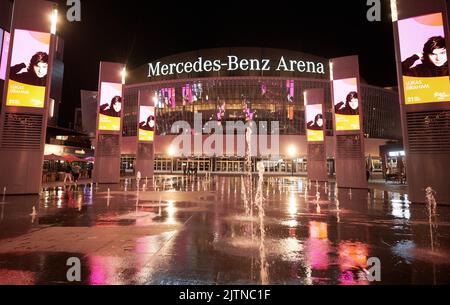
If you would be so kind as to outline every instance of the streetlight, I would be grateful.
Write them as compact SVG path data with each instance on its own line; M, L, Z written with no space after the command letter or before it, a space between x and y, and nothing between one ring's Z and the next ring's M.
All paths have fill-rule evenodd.
M294 174L294 158L296 157L297 151L296 147L294 145L290 145L288 148L288 155L291 160L292 164L291 165L292 173L292 177Z
M126 84L126 78L127 74L126 72L126 68L125 66L121 72L122 82L123 85Z
M57 5L54 5L51 16L51 31L50 29L51 34L56 35L57 24L58 18L58 14Z
M171 157L173 157L175 154L175 150L173 146L169 146L168 150L167 151L168 155Z
M394 22L398 21L398 12L397 1L395 0L391 0L390 3L391 8L391 12L392 22Z
M288 156L291 158L295 158L297 151L295 146L293 145L292 145L288 147Z
M169 147L167 151L168 155L171 159L171 173L173 173L174 163L175 149L172 145L170 146Z

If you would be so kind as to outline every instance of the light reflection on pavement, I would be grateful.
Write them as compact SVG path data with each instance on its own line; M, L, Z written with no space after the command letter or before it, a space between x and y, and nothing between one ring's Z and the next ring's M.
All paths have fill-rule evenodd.
M265 215L263 224L265 229L264 245L260 245L258 213L242 200L241 177L211 177L213 179L158 176L145 191L136 192L136 185L129 185L126 193L123 184L98 186L84 185L46 189L41 196L7 197L5 203L0 203L0 284L68 284L66 277L68 257L79 257L82 263L82 284L261 284L260 254L263 249L268 265L268 284L307 284L363 285L378 284L369 281L365 271L369 257L378 257L381 261L381 284L450 284L450 207L438 207L438 215L429 219L426 206L409 203L406 197L396 193L374 190L340 190L336 198L334 183L309 186L304 178L265 177L263 189ZM34 206L38 213L34 218L30 215ZM111 188L111 198L107 197L107 188Z

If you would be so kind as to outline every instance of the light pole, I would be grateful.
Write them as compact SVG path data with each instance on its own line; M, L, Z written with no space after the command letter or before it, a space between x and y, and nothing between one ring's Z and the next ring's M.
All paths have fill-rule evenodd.
M173 174L174 166L174 162L175 148L174 150L173 146L169 146L167 153L171 160L171 174Z
M297 152L296 146L292 145L288 147L288 155L291 160L291 173L293 177L294 175L294 160L296 156Z

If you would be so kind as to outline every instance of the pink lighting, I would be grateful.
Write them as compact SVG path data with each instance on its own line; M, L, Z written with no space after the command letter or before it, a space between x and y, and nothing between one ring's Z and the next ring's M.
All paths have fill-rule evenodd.
M327 223L317 222L313 221L309 223L309 232L310 238L307 240L306 245L307 253L309 262L312 268L318 270L326 270L329 265L329 259L328 254L330 251L330 243L328 239L328 230Z

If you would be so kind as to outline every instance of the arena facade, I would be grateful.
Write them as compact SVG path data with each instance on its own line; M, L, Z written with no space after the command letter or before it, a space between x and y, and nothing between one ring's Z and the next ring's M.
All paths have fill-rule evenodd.
M245 158L237 153L224 156L208 156L194 149L189 153L174 157L178 148L172 146L172 142L177 135L172 128L176 122L185 121L194 127L194 117L202 117L202 127L207 121L234 122L253 120L258 126L260 122L267 122L268 131L276 121L279 127L279 154L275 155L258 154L254 161L265 160L268 171L273 173L296 174L306 173L307 164L307 152L303 90L314 88L323 88L325 93L327 137L326 141L329 173L334 173L334 157L329 60L321 57L294 51L262 48L221 48L194 51L166 57L146 64L128 73L124 96L124 115L122 159L122 174L133 174L137 143L137 108L139 91L150 91L153 95L156 108L155 172L181 173L186 166L194 166L200 171L212 171L222 173L234 173L243 171ZM380 147L389 143L401 140L401 126L398 93L394 90L372 86L361 80L361 97L364 113L365 155L371 160L375 171L381 170ZM203 133L202 140L206 139L208 135ZM228 132L224 123L224 134Z

